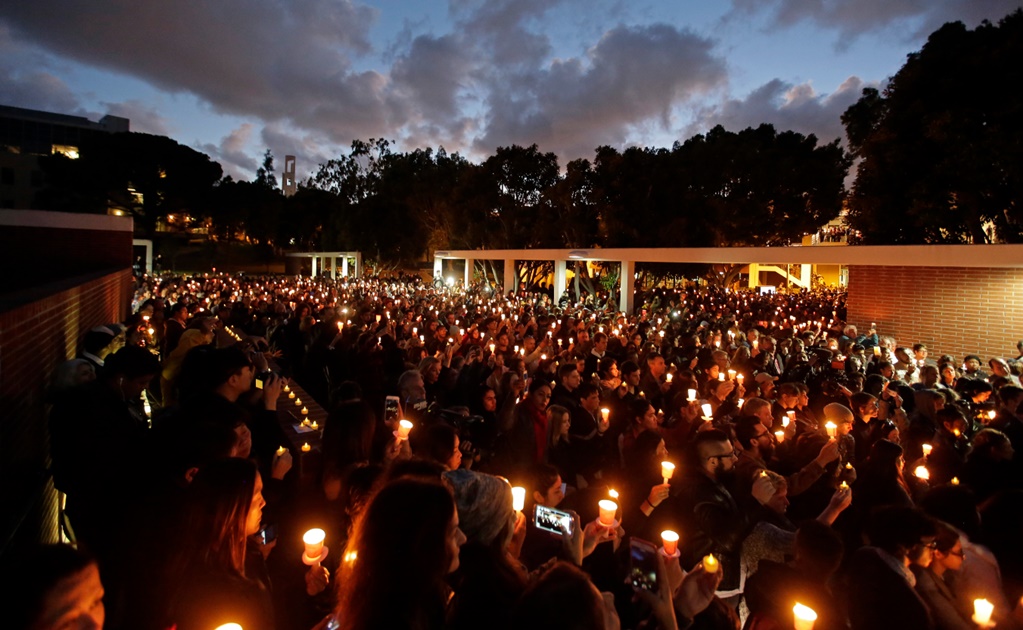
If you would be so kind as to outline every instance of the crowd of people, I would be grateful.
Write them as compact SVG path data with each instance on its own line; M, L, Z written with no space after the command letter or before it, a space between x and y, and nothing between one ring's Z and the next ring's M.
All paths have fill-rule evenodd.
M5 588L15 628L212 629L233 623L247 630L524 628L794 628L796 604L813 610L817 629L973 629L987 611L1000 628L1023 627L1016 603L1023 597L1023 461L1013 457L1023 440L1020 344L1012 357L932 357L925 345L846 325L844 295L837 290L769 295L698 286L641 293L634 315L590 303L552 302L550 295L482 286L449 288L405 277L331 280L206 274L141 278L129 320L92 329L81 340L79 356L52 376L50 428L54 483L66 497L66 531L76 544L17 550L4 559ZM288 385L299 386L328 411L317 450L305 451L279 407ZM303 532L315 528L326 538L303 541Z

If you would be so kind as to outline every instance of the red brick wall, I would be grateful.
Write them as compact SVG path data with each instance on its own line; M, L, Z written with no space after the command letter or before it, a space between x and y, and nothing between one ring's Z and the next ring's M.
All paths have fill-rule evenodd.
M990 357L1016 357L1015 343L1023 337L1023 269L980 268L896 267L850 266L849 271L848 320L863 331L874 321L880 335L893 335L900 346L909 346L918 342L926 344L932 357L950 353L960 362L965 354L979 354L986 363Z
M34 289L36 299L16 305L0 313L0 440L4 452L0 462L0 475L6 482L0 485L0 502L4 507L0 521L0 541L5 541L17 529L12 544L36 540L48 542L57 540L56 495L44 472L48 466L48 447L46 390L49 378L55 367L76 354L78 341L91 327L125 320L130 305L132 280L130 270L100 273Z

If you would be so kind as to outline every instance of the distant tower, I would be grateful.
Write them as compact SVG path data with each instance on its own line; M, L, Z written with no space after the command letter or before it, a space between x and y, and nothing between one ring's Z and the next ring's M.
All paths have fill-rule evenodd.
M282 180L282 188L284 196L291 196L297 191L296 170L296 157L292 155L286 155Z

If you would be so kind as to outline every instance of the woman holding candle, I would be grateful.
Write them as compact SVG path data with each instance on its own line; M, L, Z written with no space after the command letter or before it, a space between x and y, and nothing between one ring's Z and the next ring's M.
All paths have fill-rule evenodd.
M662 463L668 460L669 454L664 441L658 431L646 430L639 435L625 455L625 465L622 472L623 488L619 502L622 506L623 517L622 522L626 524L630 534L648 540L656 540L660 531L667 527L666 514L655 511L668 498L671 488L670 483L664 481Z
M459 567L459 553L465 537L459 526L459 517L450 491L439 482L408 479L399 479L384 486L370 501L356 522L344 555L355 559L343 564L340 571L338 601L335 616L342 630L362 630L368 628L439 630L445 627L446 608L450 591L444 577Z
M167 612L168 620L182 630L205 629L229 621L240 623L246 629L272 628L273 613L268 584L256 576L266 574L262 554L249 546L249 538L259 531L263 508L262 481L255 465L247 460L232 458L207 464L197 473L188 490L188 505L179 552L173 556L166 585L169 604Z

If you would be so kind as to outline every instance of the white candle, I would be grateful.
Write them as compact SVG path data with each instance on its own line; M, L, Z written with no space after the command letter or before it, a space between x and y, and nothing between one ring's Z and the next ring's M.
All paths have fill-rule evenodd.
M832 438L836 437L837 433L837 425L829 420L825 425L825 428L828 436Z
M780 430L779 430L775 432L775 436L779 444L784 442L785 435L784 431Z
M666 381L667 383L671 383L673 378L673 374L669 372L669 373L666 374Z
M514 487L511 489L513 498L513 509L517 512L522 512L524 508L526 489L523 487Z
M924 457L928 457L931 453L933 448L931 444L924 443L926 444L922 444L922 449Z
M711 420L713 414L712 407L709 403L705 403L701 405L704 420Z
M672 477L675 469L675 465L671 462L665 461L661 463L661 471L663 480L666 485L669 481Z
M991 617L995 606L986 599L976 599L974 602L974 610L973 621L983 627L991 626Z
M303 541L305 545L305 553L306 557L312 560L317 558L321 555L325 538L325 533L323 529L315 528L307 531L303 536Z
M666 555L674 555L677 549L679 540L679 536L676 532L669 530L661 531L662 546Z
M688 389L688 402L693 402L696 400L697 390L695 389Z
M618 508L618 504L613 501L604 499L598 502L599 516L599 524L610 528L614 523L614 518Z
M929 480L929 471L925 466L921 465L914 469L914 475L919 479L925 481Z
M408 438L410 432L413 427L413 423L407 420L403 419L399 421L399 426L397 431L398 435L397 436L400 440L404 440Z
M600 411L602 418L603 422L608 422L609 417L610 409L605 407L606 408L601 408Z
M817 619L817 615L815 611L808 607L797 602L793 608L794 622L794 630L813 630L814 624Z

